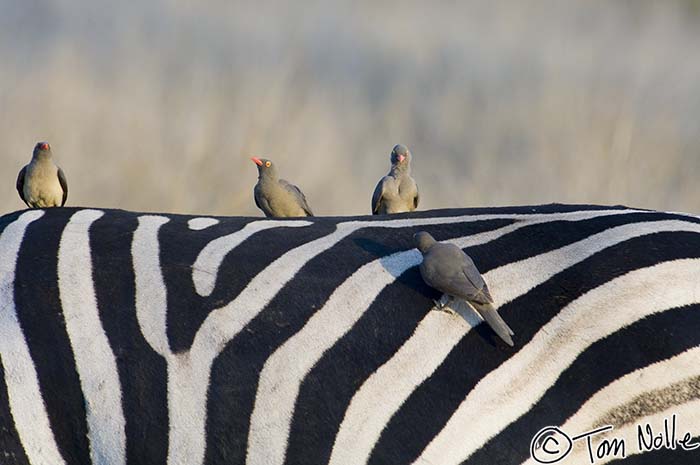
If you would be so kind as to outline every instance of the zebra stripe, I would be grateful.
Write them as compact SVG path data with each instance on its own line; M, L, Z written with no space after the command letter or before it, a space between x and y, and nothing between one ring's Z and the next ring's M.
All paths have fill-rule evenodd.
M121 391L115 357L100 321L93 284L91 256L88 233L90 226L103 215L103 211L83 210L72 216L62 235L59 249L58 269L60 297L67 330L73 352L82 390L85 396L91 459L93 463L125 464L125 422L122 410Z
M43 216L43 211L29 211L7 226L0 237L0 266L2 270L0 277L0 356L4 369L10 407L15 427L30 462L34 465L48 465L65 463L56 445L40 390L36 372L22 329L17 318L14 297L15 266L21 243L28 225Z
M201 217L196 218L188 220L188 225L189 229L196 231L200 231L215 225L220 221L214 218Z
M280 221L268 220L266 221L258 221L247 224L243 229L222 237L218 238L207 244L205 248L200 252L193 266L192 276L195 288L199 295L206 296L211 294L216 283L215 281L222 263L226 255L255 233L268 229L283 227L301 227L310 225L311 223L307 221Z
M634 434L635 421L660 421L665 413L677 413L688 430L698 436L693 356L697 357L700 260L700 221L687 215L618 208L550 206L417 213L410 218L282 221L200 218L61 208L0 219L0 324L0 353L13 425L8 430L22 442L28 463L184 464L407 463L527 463L529 440L545 422L575 429L613 418L616 434ZM517 333L515 350L501 348L474 312L459 304L453 309L466 318L429 309L435 295L415 273L420 257L409 241L417 227L468 250L484 273L501 312ZM60 299L59 318L46 314L47 321L65 325L49 338L33 338L42 328L41 313L24 306ZM66 339L59 362L70 372L60 386L52 384L50 342ZM591 361L609 347L622 356L642 347L642 352L615 362L599 376ZM674 464L691 458L676 451L659 451L635 456ZM45 268L33 267L36 241L46 244L35 251L46 256L57 245L56 257L40 261ZM566 391L580 372L587 376L585 384L567 397ZM42 294L41 286L57 276L58 290ZM669 328L657 341L643 339L655 328ZM13 447L0 436L0 454ZM644 398L662 397L653 409ZM62 415L86 417L64 421ZM582 454L570 463L587 460Z

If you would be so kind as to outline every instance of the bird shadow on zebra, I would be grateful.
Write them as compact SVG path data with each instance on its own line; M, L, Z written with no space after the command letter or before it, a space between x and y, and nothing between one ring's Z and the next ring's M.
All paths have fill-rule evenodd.
M392 255L399 252L410 250L413 247L406 242L406 247L401 243L390 246L383 242L379 242L375 240L365 237L353 238L353 243L376 258L381 259Z
M455 324L461 324L458 319L462 319L471 327L470 331L475 333L483 340L493 347L501 346L498 336L485 324L479 324L484 321L471 306L460 299L444 300L444 295L426 284L421 275L418 267L420 263L420 252L413 248L411 242L406 242L404 247L401 242L391 246L366 237L360 237L353 240L356 245L377 258L382 267L395 278L394 284L403 285L418 294L417 299L413 300L414 304L426 308L426 316L431 312L444 312L455 318ZM408 261L413 262L410 267L404 266Z

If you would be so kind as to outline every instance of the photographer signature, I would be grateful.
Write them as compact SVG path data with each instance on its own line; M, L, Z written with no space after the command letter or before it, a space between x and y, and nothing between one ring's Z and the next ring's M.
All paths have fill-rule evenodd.
M562 461L569 455L575 442L585 438L590 464L594 464L599 460L609 457L626 458L627 444L625 438L606 438L594 443L593 437L615 429L611 424L602 427L573 436L554 426L549 426L541 429L533 438L530 445L530 454L533 460L542 464L550 464ZM686 451L694 450L700 447L700 443L695 443L690 432L686 432L679 440L677 433L677 414L672 414L671 418L664 418L662 431L655 432L649 423L640 424L636 426L637 434L637 453L661 449L675 450L679 447Z

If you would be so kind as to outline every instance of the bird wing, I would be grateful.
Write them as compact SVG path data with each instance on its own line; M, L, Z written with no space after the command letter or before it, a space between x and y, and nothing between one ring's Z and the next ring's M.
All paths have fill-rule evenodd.
M63 195L62 202L61 206L64 206L67 200L68 190L67 181L64 173L61 168L58 168L58 179L63 191Z
M264 213L266 217L271 217L271 209L269 203L265 197L261 193L260 185L256 184L254 188L254 198L256 206Z
M480 302L485 299L480 297L480 289L471 282L465 274L460 272L442 276L439 280L441 287L433 286L445 293L467 300Z
M473 300L482 303L494 303L489 290L481 274L471 258L459 248L462 256L462 272L465 277L477 292L474 295Z
M24 166L20 171L17 178L16 183L16 187L20 197L25 203L28 207L29 205L24 197L24 190L23 192L24 187L26 171L26 166Z
M372 214L375 215L379 214L379 210L381 205L382 198L384 193L384 188L386 176L382 178L377 184L374 191L372 198L372 204L371 206L372 210Z
M261 205L260 199L259 186L257 183L254 188L254 200L257 207L262 210L263 208Z
M493 303L494 302L489 289L486 283L484 283L484 285L482 289L481 290L484 295L490 303Z
M278 180L282 186L289 192L293 194L296 198L298 203L308 216L314 216L312 211L309 206L307 200L305 196L298 186L294 185L283 179Z
M428 283L433 287L447 294L478 303L489 303L490 299L483 290L485 282L470 257L454 244L436 244L430 250L424 260L431 268L430 275L434 276L434 283Z
M416 183L415 188L415 194L413 199L413 203L414 209L417 209L419 203L420 197L418 187Z
M471 286L474 292L470 297L470 300L484 304L489 303L493 303L493 300L484 280L475 267L466 267L462 270L464 276Z

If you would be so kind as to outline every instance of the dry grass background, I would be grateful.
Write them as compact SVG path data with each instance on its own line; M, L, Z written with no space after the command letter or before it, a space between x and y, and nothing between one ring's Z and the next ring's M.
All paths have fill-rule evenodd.
M422 208L561 202L623 204L700 213L700 24L697 2L687 0L491 1L303 1L297 2L152 0L147 2L0 0L0 213L23 208L14 188L16 172L28 161L34 142L47 139L69 179L69 204L153 211L232 215L259 215L251 196L257 173L248 156L267 156L277 162L284 177L300 185L318 215L368 214L372 188L387 170L389 149L400 141L414 151L414 173L422 192Z

